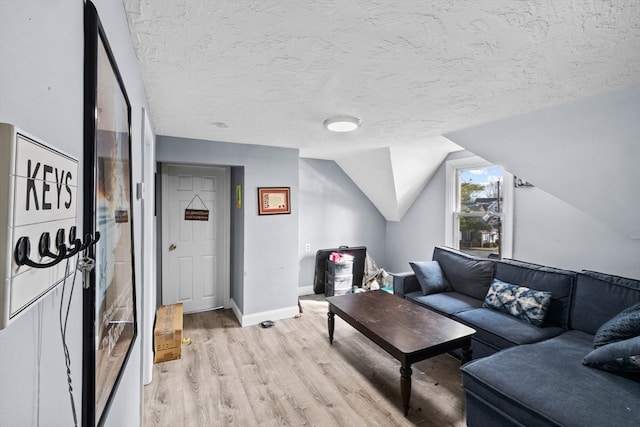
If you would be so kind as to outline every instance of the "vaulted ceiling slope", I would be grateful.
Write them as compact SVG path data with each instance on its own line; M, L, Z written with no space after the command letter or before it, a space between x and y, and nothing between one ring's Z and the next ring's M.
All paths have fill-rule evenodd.
M248 1L226 0L124 0L157 134L220 141L298 148L302 157L336 160L389 220L400 219L419 191L414 184L424 184L434 172L442 153L461 149L441 136L454 131L640 83L640 3L635 0L557 0L427 1L370 0ZM362 117L362 128L350 134L332 134L322 127L323 120L338 113ZM376 180L390 180L373 186L371 170L382 171ZM357 158L367 158L371 163L358 164Z
M640 94L640 85L575 101L558 106L450 133L448 137L482 157L501 165L549 193L598 219L633 239L640 239Z

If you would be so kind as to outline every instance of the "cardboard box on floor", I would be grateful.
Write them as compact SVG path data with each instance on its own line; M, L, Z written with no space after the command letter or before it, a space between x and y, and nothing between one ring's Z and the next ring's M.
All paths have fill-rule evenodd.
M183 323L183 306L181 302L177 304L162 306L157 310L156 317L156 322L154 332L154 363L158 363L181 358L181 350Z

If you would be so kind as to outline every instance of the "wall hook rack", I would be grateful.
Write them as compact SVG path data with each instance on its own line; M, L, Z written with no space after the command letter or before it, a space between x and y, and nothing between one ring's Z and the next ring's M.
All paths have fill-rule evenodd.
M73 246L71 250L66 254L65 258L69 258L87 249L92 245L98 242L100 238L100 233L96 231L94 237L90 233L86 233L84 237L84 242L76 238L76 226L71 226L69 232L69 241ZM62 236L61 241L64 241L64 230L60 229L58 230L58 234L62 231ZM59 240L59 236L56 237L56 244Z
M66 252L66 245L63 244L58 247L58 253L52 261L43 263L39 263L34 261L29 258L31 247L30 241L28 237L20 237L17 242L14 253L15 260L18 265L26 265L35 268L46 268L51 267L61 262L65 258Z
M75 240L80 244L81 242L81 246L78 249L76 253L79 252L84 251L90 247L98 242L100 238L100 232L96 231L94 235L93 236L89 233L85 234L85 239L83 244L79 239Z
M100 239L100 233L96 231L93 236L89 233L85 234L84 242L76 238L76 226L71 226L69 232L69 236L70 250L65 241L65 229L58 229L55 240L55 246L57 253L51 252L51 238L49 232L42 233L39 240L38 251L41 257L48 257L53 259L45 263L35 261L30 258L31 244L29 237L24 236L19 238L14 249L14 258L16 263L21 266L24 265L35 268L48 268L56 265L64 260L73 256L87 249L94 244Z
M72 265L65 269L63 260L79 247L74 244L76 238L71 231L72 226L78 225L78 190L82 177L82 169L78 167L78 159L9 123L0 123L0 260L0 332L58 286L64 284L64 279L75 273ZM93 232L97 227L92 225L84 229ZM69 259L71 264L78 264L75 259ZM82 241L82 232L77 235Z
M58 258L60 252L61 252L59 248L62 246L65 246L64 240L65 238L64 233L64 229L59 229L56 234L55 247L58 248L58 254L51 252L50 247L50 236L49 232L42 233L40 238L38 247L39 251L41 257L45 257ZM29 254L27 250L27 257Z

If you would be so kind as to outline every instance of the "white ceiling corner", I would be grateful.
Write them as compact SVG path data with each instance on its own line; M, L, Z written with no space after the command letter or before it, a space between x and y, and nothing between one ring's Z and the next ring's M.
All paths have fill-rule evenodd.
M461 148L444 137L436 137L419 146L396 145L356 153L336 160L337 164L345 171L388 221L400 221L411 206L426 184L439 167L449 152L460 150Z
M385 147L361 152L335 160L335 161L369 199L383 216L388 220L398 220L399 212L396 193L395 192L394 180L389 148Z
M429 139L427 143L411 147L400 145L390 146L390 157L394 176L395 192L397 197L399 217L398 221L402 219L422 190L450 152L463 149L444 137L434 137Z

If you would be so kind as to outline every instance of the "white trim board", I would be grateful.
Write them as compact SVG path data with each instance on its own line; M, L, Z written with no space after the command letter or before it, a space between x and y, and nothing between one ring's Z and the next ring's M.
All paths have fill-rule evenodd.
M292 318L299 313L299 309L298 305L288 307L280 309L255 313L247 315L243 315L233 299L231 298L230 303L234 314L240 323L241 327L249 326L258 324L263 321L268 320L276 321L277 320Z
M308 285L310 286L306 286L298 287L298 296L309 295L315 294L313 285Z

